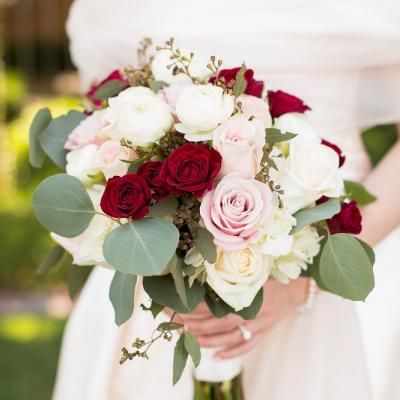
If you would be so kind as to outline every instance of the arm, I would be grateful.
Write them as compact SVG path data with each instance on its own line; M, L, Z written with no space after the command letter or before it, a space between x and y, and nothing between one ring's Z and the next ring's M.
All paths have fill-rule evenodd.
M360 238L373 246L375 245L400 224L400 141L397 142L376 168L372 170L363 183L367 190L377 197L378 200L362 209L363 223L363 229Z

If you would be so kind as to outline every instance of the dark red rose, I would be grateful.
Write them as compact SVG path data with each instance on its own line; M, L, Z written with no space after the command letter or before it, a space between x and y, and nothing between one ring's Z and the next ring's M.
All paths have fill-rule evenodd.
M164 199L169 196L169 193L167 185L160 177L160 171L164 161L148 161L141 165L137 172L137 174L143 177L146 181L153 193L152 197L157 201Z
M206 145L196 145L191 143L187 143L173 151L164 162L160 174L161 179L167 184L170 192L175 195L190 193L196 198L200 198L207 190L211 189L213 180L218 174L221 168L222 157L216 150L208 148Z
M311 110L309 106L305 105L303 101L297 97L282 91L278 90L279 91L268 91L268 98L270 113L273 118L277 118L287 113L297 112L298 113L303 113L308 110Z
M244 93L250 95L261 98L264 85L264 82L254 79L254 71L251 69L247 69L244 75L247 85ZM236 80L236 76L240 69L240 67L229 69L222 69L218 74L218 79L223 78L227 84L228 83ZM213 77L209 79L211 83L215 83L216 77Z
M88 91L87 90L86 97L98 108L100 108L102 104L102 101L95 98L94 96L96 92L101 86L110 81L116 80L119 81L123 82L128 87L128 83L123 77L120 71L118 70L113 70L108 76L98 83L93 84Z
M328 227L331 234L344 233L359 234L362 229L362 217L356 201L353 200L347 203L341 203L341 207L340 212L327 221ZM324 203L330 199L324 196L315 203L320 204Z
M342 151L338 146L323 139L321 143L326 146L329 147L336 152L339 158L339 167L341 167L344 163L346 159L346 158L342 152Z
M101 199L100 205L105 214L117 218L131 218L134 220L142 219L149 211L148 206L151 200L151 191L146 181L143 177L134 173L130 173L121 177L117 176L110 178L107 182L105 190Z

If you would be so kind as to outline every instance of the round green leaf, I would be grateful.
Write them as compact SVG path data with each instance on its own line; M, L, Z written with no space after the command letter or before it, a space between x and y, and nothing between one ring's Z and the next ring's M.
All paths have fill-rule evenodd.
M104 243L103 248L105 259L118 271L130 274L144 276L150 276L160 274L174 254L178 244L179 236L179 232L173 224L165 220L153 218L145 218L145 219L124 224L112 231L107 237Z
M80 234L87 228L95 213L92 202L85 188L77 178L66 174L57 174L46 179L39 185L33 197L32 206L35 214L41 224L50 231L66 237L74 237Z
M39 136L44 129L48 126L52 119L51 113L48 108L41 108L36 114L31 124L29 131L29 137L30 141L29 148L29 160L31 165L35 168L41 168L46 157L46 154L43 150L39 142Z
M356 238L346 234L337 234L328 237L322 251L319 268L322 282L332 292L350 300L364 300L374 287L374 278L372 264L370 259L363 247Z

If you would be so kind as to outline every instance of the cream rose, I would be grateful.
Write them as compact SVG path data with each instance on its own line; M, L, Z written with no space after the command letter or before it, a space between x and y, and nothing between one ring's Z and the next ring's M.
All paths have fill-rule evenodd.
M146 146L159 141L171 127L173 122L173 118L167 104L149 89L144 87L131 87L121 92L118 96L109 99L109 106L105 113L104 118L109 124L102 132L110 138L116 140L124 138L131 141L134 145L141 146Z
M216 128L213 134L213 147L222 155L222 166L220 174L222 177L229 173L236 172L247 178L254 178L260 170L260 164L263 154L263 147L265 143L265 134L264 129L260 123L256 120L250 121L243 115L239 114L224 122Z
M93 181L92 176L96 175L101 171L95 165L98 147L94 144L89 144L85 146L69 152L66 157L66 173L73 176L77 177L80 181L86 185L90 185Z
M232 114L234 110L234 97L224 93L222 88L209 84L205 85L195 85L186 89L179 97L176 104L176 114L179 121L175 126L178 131L184 134L187 140L195 142L212 139L212 132L218 125L228 119Z
M289 142L289 154L287 158L277 160L279 172L277 175L272 169L271 174L274 181L279 182L284 192L281 198L288 211L292 214L299 209L307 207L311 205L318 199L323 196L332 197L339 197L343 191L343 180L339 172L339 159L337 153L329 147L323 145L319 142L304 140L298 139Z
M251 305L256 295L268 278L270 270L270 258L263 256L258 250L256 246L248 246L250 247L237 251L229 252L219 251L215 264L205 263L207 275L207 282L220 298L237 311L242 309Z

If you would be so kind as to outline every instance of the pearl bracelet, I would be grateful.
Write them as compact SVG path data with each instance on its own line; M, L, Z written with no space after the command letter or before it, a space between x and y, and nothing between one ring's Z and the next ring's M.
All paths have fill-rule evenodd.
M308 292L307 297L305 301L302 305L297 308L297 312L300 314L303 314L311 309L315 301L316 296L318 288L316 282L312 279L310 279L309 282Z

